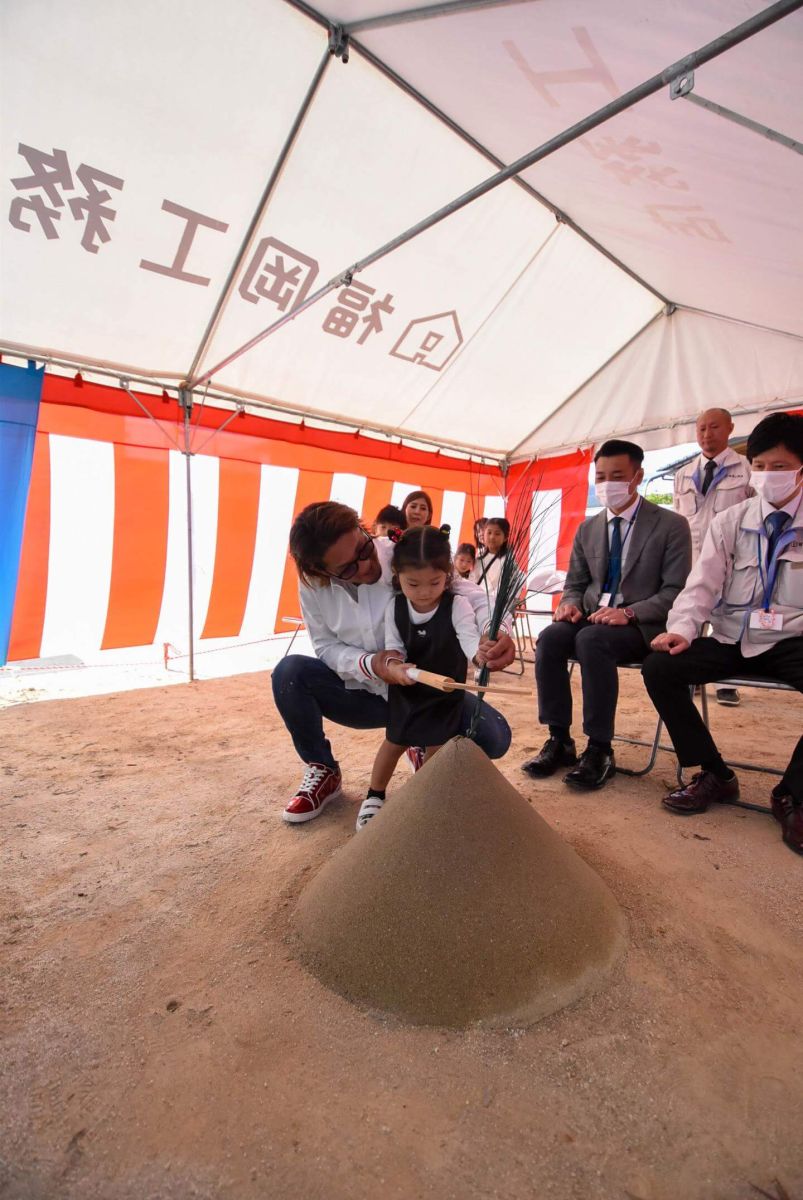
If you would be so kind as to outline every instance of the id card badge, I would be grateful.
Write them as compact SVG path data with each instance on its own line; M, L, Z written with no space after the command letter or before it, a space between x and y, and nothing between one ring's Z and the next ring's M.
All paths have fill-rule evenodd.
M749 624L751 629L757 629L767 631L781 631L783 628L783 614L775 612L771 610L767 611L760 609L751 612Z
M609 607L611 604L612 596L610 592L605 592L601 594L599 601L599 608Z

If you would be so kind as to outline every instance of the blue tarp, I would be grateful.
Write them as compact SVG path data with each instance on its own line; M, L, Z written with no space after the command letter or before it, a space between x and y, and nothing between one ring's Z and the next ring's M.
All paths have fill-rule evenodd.
M6 664L15 597L40 400L45 368L37 369L32 363L26 368L0 364L0 665Z

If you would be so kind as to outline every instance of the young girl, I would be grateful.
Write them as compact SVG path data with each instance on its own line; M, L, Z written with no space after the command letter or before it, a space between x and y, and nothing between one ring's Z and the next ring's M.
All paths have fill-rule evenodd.
M385 620L385 648L399 651L399 662L389 669L399 682L389 686L387 735L376 757L367 796L360 809L356 828L361 830L384 804L385 791L401 755L410 746L425 746L427 760L442 744L460 732L464 697L461 690L447 693L410 681L402 661L465 682L469 661L481 666L477 656L480 638L473 609L466 599L449 591L452 569L448 527L418 526L397 536L392 562L393 582L398 594L389 602Z
M508 539L510 532L510 523L504 518L491 518L487 520L483 533L485 555L478 561L471 578L491 593L496 591L505 556L508 550Z
M458 576L464 579L470 579L471 575L476 563L476 552L473 543L463 543L458 546L454 556L454 568Z

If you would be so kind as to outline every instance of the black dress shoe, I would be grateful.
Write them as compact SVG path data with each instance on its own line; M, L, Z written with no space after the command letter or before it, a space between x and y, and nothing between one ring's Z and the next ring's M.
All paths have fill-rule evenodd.
M534 778L541 778L551 776L560 766L571 766L577 762L576 746L574 740L569 739L565 742L551 735L545 743L538 755L523 764L521 769L530 776Z
M583 753L576 767L564 776L563 782L578 789L593 790L600 788L614 775L616 770L614 755L598 748L589 746Z

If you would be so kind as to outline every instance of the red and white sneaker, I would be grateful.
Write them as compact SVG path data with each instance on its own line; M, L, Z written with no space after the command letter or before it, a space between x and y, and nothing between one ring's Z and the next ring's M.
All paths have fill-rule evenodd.
M412 773L416 773L424 765L425 751L422 747L410 747L405 752L405 756L409 767Z
M318 817L329 802L341 794L342 777L339 769L332 769L322 764L310 763L307 767L301 784L297 792L290 801L283 812L284 821L290 823L303 823Z

